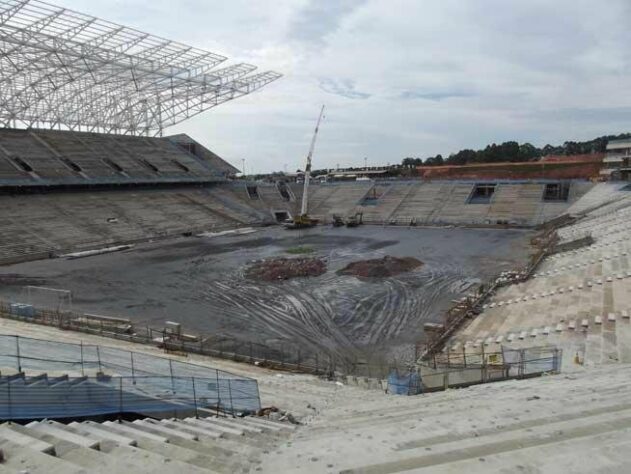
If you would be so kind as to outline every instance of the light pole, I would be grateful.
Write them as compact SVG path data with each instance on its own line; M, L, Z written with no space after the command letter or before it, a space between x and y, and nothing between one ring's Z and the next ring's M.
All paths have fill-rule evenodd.
M244 178L246 174L245 171L245 159L242 159L242 172Z

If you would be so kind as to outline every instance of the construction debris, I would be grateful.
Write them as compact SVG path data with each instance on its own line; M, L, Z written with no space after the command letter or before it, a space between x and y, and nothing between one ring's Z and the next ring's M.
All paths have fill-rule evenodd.
M327 268L325 261L321 258L316 257L302 258L287 258L281 257L257 261L251 267L247 269L245 274L247 278L256 280L273 281L286 280L298 277L312 277L321 275L326 272Z
M423 265L423 262L413 257L407 257L401 258L389 256L382 257L384 258L353 262L337 272L341 275L350 275L358 277L390 277L413 270Z
M281 410L274 406L262 408L256 412L256 416L260 417L264 417L274 421L287 422L292 424L299 425L300 423L291 413L287 411Z

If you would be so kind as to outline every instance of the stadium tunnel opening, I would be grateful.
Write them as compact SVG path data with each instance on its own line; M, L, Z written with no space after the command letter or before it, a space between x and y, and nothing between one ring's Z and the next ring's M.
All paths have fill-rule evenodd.
M103 158L102 161L104 163L118 173L124 173L124 168L117 163L113 160L109 158Z
M490 203L491 199L495 192L497 185L494 183L480 183L475 185L471 193L468 203L471 204L483 204Z
M286 211L275 211L273 212L276 222L281 223L286 221L291 218L290 217L289 213Z
M545 184L544 195L543 200L546 201L558 202L559 201L564 202L568 200L570 188L570 184L566 182L560 183L549 183Z
M257 186L246 186L246 188L248 195L250 199L256 200L260 199L260 197L258 193L258 189Z
M84 171L82 169L79 165L73 161L65 157L62 157L61 160L66 166L72 170L77 173L80 173Z
M160 171L158 167L151 163L147 160L143 158L140 158L138 161L142 164L148 169L158 174L160 173Z
M290 201L291 199L286 183L282 182L278 182L277 187L278 191L282 199L286 201Z
M34 172L34 170L30 164L21 158L19 157L13 157L13 161L18 167L24 171L29 173Z
M183 171L187 173L190 173L190 169L186 166L180 162L174 159L172 159L171 162L178 168Z

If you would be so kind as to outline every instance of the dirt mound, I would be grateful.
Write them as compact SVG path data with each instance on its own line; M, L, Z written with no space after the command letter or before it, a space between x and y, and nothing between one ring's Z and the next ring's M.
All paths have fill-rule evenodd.
M353 262L337 272L341 275L350 275L360 277L375 277L382 278L389 277L413 270L424 264L416 258L410 257L398 258L396 257L386 256L380 259L375 259Z
M287 258L282 257L257 261L251 267L247 269L245 274L247 278L257 280L272 281L285 280L298 277L305 277L318 276L326 272L327 267L323 259L319 258Z

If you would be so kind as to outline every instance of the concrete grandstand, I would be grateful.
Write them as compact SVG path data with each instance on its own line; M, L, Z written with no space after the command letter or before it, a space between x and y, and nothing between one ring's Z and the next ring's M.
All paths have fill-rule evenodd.
M215 106L258 90L280 76L271 72L254 74L254 66L243 64L217 68L226 58L35 0L0 2L0 79L9 86L0 88L0 395L0 472L58 473L283 472L628 472L631 419L628 376L631 368L631 269L628 240L631 193L626 182L595 183L587 179L600 162L555 163L560 175L528 175L540 165L527 164L525 174L451 176L448 169L440 179L355 181L311 185L308 213L323 225L293 234L275 225L299 214L303 190L301 183L265 183L233 179L239 170L186 134L161 137L167 127ZM318 277L259 281L247 275L252 261L313 253L327 269ZM415 270L385 277L343 274L347 264L394 257L419 257ZM29 301L31 289L73 295L72 309ZM333 218L359 215L367 227L330 229ZM107 251L124 247L120 254L75 254L84 250ZM565 174L566 165L588 174ZM33 57L46 58L42 69Z
M448 350L458 354L492 352L507 342L516 348L539 344L553 344L571 356L564 361L571 365L576 360L586 364L598 364L610 361L631 362L629 351L629 318L631 307L628 291L631 268L628 263L627 231L630 196L625 184L605 183L596 186L580 200L568 209L568 214L582 217L579 221L559 230L560 245L588 240L577 248L552 254L542 261L532 279L500 289L483 307L482 313L450 341Z
M27 155L22 151L23 160L33 171L28 173L12 167L4 182L5 193L0 196L9 225L5 226L0 237L0 260L6 262L33 259L75 250L210 230L222 230L247 225L269 224L297 214L303 190L299 185L288 185L284 194L277 185L222 182L221 170L214 170L210 164L193 157L161 139L152 139L162 146L159 153L142 138L118 138L114 136L98 135L93 138L110 142L117 153L110 153L107 159L126 171L117 174L97 155L85 154L83 158L63 158L81 168L77 171L50 152L46 155ZM527 182L495 181L483 183L492 189L493 195L483 201L474 197L480 182L439 181L435 182L364 182L315 185L311 187L309 213L327 223L336 215L351 215L357 212L363 213L365 222L370 224L416 226L429 225L514 226L533 227L561 214L593 186L590 182L571 181L566 199L546 198L546 189L560 182ZM15 189L42 188L38 173L54 175L46 178L49 199L44 195L18 194ZM136 191L111 189L128 183L143 184ZM81 190L81 186L97 186L110 185L98 192ZM70 185L78 186L72 193L60 188ZM164 186L159 190L146 189L151 184ZM127 146L138 141L131 155ZM197 185L194 189L182 187L185 183ZM26 239L16 240L15 235L27 235Z

